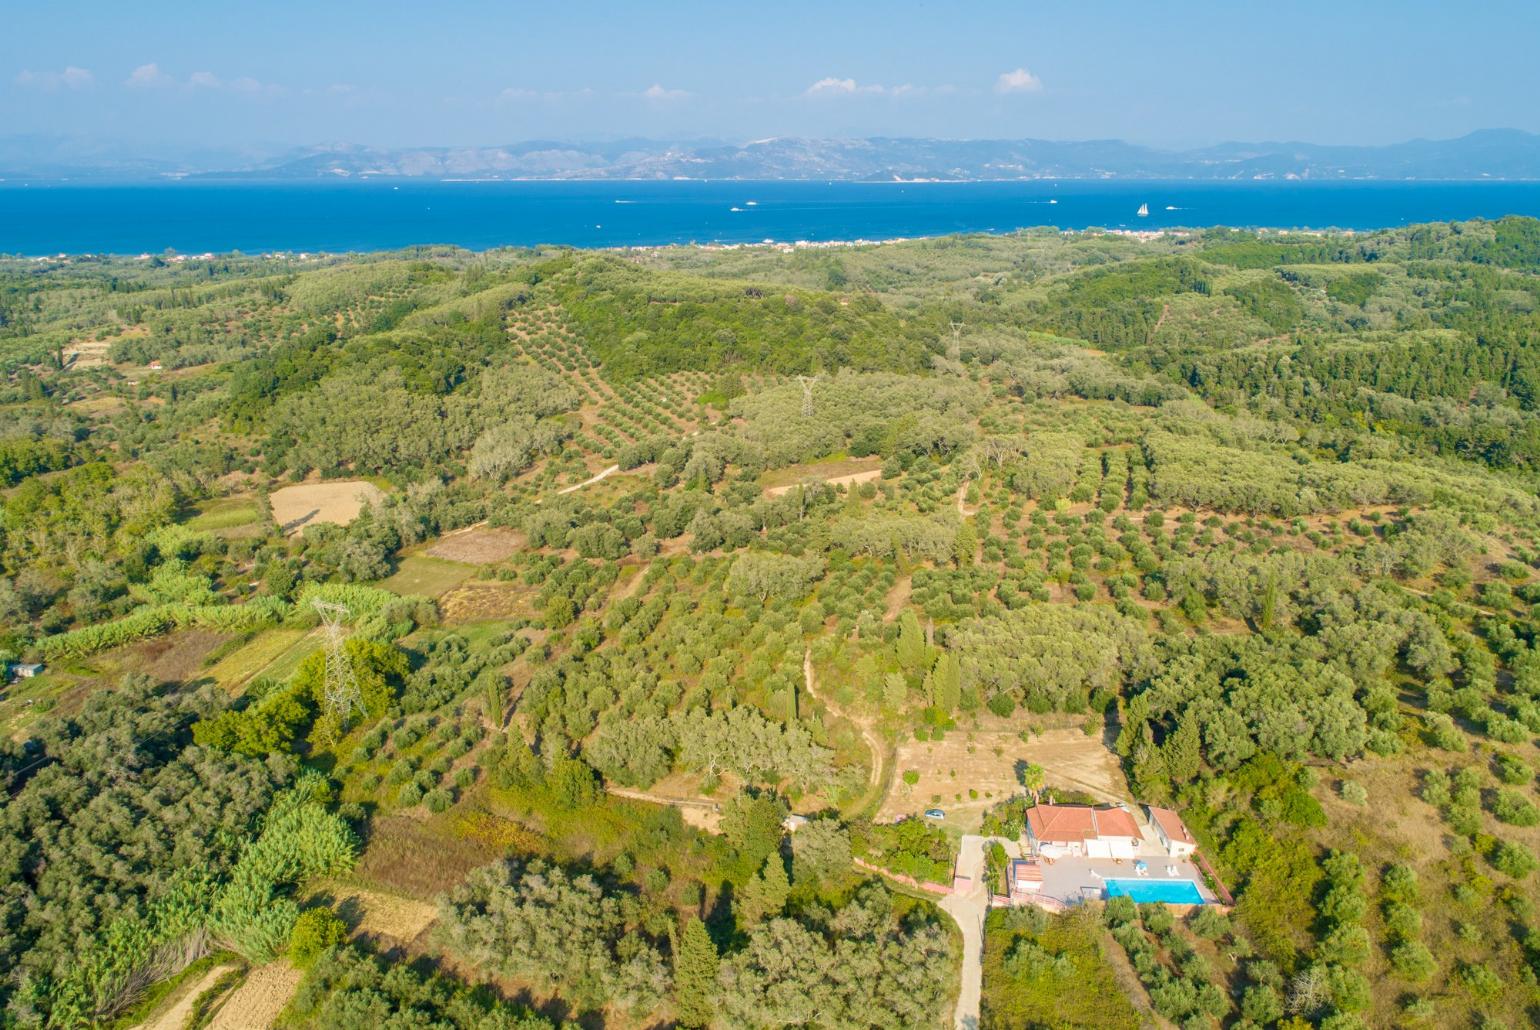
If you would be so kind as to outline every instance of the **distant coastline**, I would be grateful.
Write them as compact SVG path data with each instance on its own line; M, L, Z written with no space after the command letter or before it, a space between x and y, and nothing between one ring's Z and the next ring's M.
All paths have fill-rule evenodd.
M915 137L821 138L779 137L747 141L630 139L601 142L530 140L502 145L387 147L341 144L265 149L258 157L246 152L175 151L138 144L104 145L88 140L0 137L0 178L42 181L149 182L168 178L281 182L385 179L439 182L744 182L961 183L1118 180L1220 182L1307 180L1322 181L1540 181L1540 135L1511 129L1484 129L1446 140L1417 139L1382 145L1340 145L1290 141L1232 142L1186 149L1167 149L1120 140L954 139Z
M0 185L0 254L36 254L360 253L436 244L478 250L546 244L594 249L680 245L825 247L968 233L1003 233L1032 228L1078 231L1097 229L1135 235L1219 227L1290 230L1370 230L1424 222L1540 215L1540 182L1232 182L1051 180L926 183L828 183L744 181L373 182L203 182L180 189L171 184Z

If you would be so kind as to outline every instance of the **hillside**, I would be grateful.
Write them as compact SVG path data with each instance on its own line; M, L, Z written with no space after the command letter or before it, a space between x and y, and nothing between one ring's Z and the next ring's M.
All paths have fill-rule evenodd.
M778 137L751 141L624 139L605 142L538 139L503 145L389 148L347 143L286 148L129 148L96 140L38 136L0 137L0 176L84 179L228 178L270 180L362 178L455 179L718 180L811 180L826 181L1091 179L1196 180L1310 179L1315 180L1532 180L1540 177L1540 136L1516 130L1489 129L1446 140L1419 139L1383 145L1333 145L1294 141L1229 142L1186 149L1161 148L1114 139L1092 140Z
M1 1026L135 1025L170 1011L263 1012L279 1026L713 1026L944 1027L981 974L980 1026L1525 1026L1540 1020L1540 641L1540 222L1518 218L1339 235L1214 231L1150 237L1043 231L824 249L410 250L352 257L0 260L0 656L19 673L0 693ZM1028 795L1179 811L1206 865L1189 885L1209 902L1189 912L1117 898L1000 909L985 922L981 963L962 953L975 891L950 894L955 867L998 884L1023 841ZM1079 866L1045 862L1048 892Z

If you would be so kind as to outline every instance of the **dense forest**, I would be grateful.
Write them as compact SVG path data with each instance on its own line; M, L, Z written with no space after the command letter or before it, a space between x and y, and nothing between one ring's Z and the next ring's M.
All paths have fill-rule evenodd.
M1525 1027L1540 1018L1540 222L1514 218L1359 233L1018 233L856 246L466 251L438 247L375 255L0 259L0 869L0 1027L141 1026L183 1004L193 1025L513 1027L950 1027L967 939L944 900L964 834L1020 835L1027 793L1177 808L1234 903L1184 914L1123 899L991 912L982 932L983 1027ZM1034 761L1049 740L1111 770L1111 788Z

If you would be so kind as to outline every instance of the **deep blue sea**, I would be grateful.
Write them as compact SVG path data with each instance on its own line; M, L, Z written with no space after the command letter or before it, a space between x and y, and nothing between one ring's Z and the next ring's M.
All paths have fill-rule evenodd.
M1003 232L1030 226L1148 229L1210 226L1373 229L1420 222L1522 214L1540 217L1540 182L1365 182L1257 183L1053 181L952 183L692 182L456 182L386 181L278 184L205 181L125 185L30 184L0 181L0 254L270 251L365 251L441 242L476 249L544 243L597 247L683 243L877 239L978 231ZM1136 215L1141 204L1148 204L1148 218Z

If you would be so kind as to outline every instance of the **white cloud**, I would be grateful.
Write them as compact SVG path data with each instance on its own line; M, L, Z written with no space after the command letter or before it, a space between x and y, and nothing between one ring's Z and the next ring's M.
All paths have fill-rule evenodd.
M808 96L828 96L851 95L862 93L881 92L881 86L861 86L852 78L845 78L825 77L812 84L804 93Z
M642 92L642 96L649 101L669 101L685 99L692 95L687 91L680 89L668 89L657 83L655 83Z
M953 86L929 87L905 83L891 87L872 83L861 84L852 78L826 77L815 82L804 91L804 97L817 98L852 96L884 96L894 98L911 98L924 96L934 93L944 93L953 91Z
M137 67L125 81L125 85L135 88L141 88L162 87L174 84L174 79L159 68L157 63L152 62Z
M95 79L91 71L75 66L67 66L61 72L23 70L16 75L14 81L19 87L47 90L56 90L62 88L73 90L85 89L94 85Z
M194 71L183 81L161 69L155 62L136 67L124 84L132 88L175 88L191 91L212 91L227 92L251 97L262 96L278 96L287 92L282 85L266 83L249 76L238 77L227 81L209 70Z
M994 88L996 92L1001 94L1039 92L1043 87L1042 81L1025 68L1019 68L998 75Z

